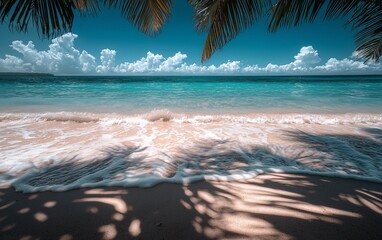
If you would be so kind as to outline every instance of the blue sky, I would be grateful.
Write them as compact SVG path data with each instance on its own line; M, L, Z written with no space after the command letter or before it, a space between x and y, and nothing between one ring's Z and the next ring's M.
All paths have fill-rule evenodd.
M48 51L52 41L47 39L40 39L32 27L27 34L10 31L6 25L0 26L0 71L28 71L51 72L59 74L177 74L247 74L251 75L276 74L342 74L347 72L358 73L381 73L379 64L367 65L352 59L352 53L355 48L353 36L349 28L344 28L344 22L340 20L334 21L323 21L319 20L312 24L305 24L295 28L279 30L275 33L268 33L265 19L243 32L222 50L215 53L211 59L202 65L200 61L203 46L206 34L197 33L194 28L192 18L192 8L184 1L175 1L172 17L159 35L155 37L150 37L140 32L121 16L119 11L114 9L104 9L97 17L90 17L76 16L72 32L76 34L70 46L61 46L61 52L68 48L74 48L77 52L69 51L75 58L79 58L84 50L94 58L87 66L93 65L84 72L78 66L80 61L69 61L65 60L47 68L43 61L52 62L53 57L46 56L56 54ZM35 56L25 56L25 51L29 51L18 42L19 47L8 47L15 40L22 41L24 45L33 40ZM101 53L105 48L116 52L104 52L104 56L111 61L107 68L96 68L102 64ZM152 63L148 58L147 52L163 56L156 58L158 62ZM145 68L138 66L143 57L148 61L144 64L154 64ZM195 63L198 68L189 66L186 72L179 68L183 64L191 66ZM301 51L305 47L305 55L300 60L296 58ZM171 57L165 68L158 66ZM325 67L330 59L337 59L331 62L329 67ZM41 66L36 66L37 59L41 60ZM6 54L16 57L8 60ZM296 60L304 63L308 59L308 64L299 64ZM223 65L228 63L228 67L218 68ZM118 66L124 63L132 63L128 65ZM213 64L216 68L208 69ZM175 57L179 51L182 55ZM174 65L168 67L169 62ZM323 71L328 68L332 71ZM20 63L24 66L19 68Z

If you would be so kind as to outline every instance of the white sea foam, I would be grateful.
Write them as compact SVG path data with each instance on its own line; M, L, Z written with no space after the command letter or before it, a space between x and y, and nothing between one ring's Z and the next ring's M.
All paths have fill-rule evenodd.
M45 121L68 122L75 122L82 123L102 121L109 124L130 123L138 123L162 121L164 122L171 121L179 123L200 123L223 122L252 123L291 124L346 124L369 123L378 123L382 122L382 114L351 113L347 114L291 114L251 113L236 115L221 115L217 114L213 115L203 115L175 113L165 109L161 109L142 114L125 115L112 113L95 113L79 112L35 113L0 113L0 122L24 121L25 122Z
M285 172L347 177L382 182L382 114L276 114L202 115L173 113L167 110L157 110L149 113L132 115L83 113L0 113L0 185L13 185L18 191L31 192L47 190L60 191L81 187L110 186L134 186L147 187L162 182L186 183L204 179L226 181L250 178L266 172Z

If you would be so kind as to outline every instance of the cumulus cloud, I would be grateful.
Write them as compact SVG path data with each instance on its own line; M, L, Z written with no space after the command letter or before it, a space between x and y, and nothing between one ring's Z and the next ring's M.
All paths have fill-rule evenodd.
M312 70L321 60L318 54L318 51L311 46L305 46L301 48L299 53L294 57L294 61L290 63L282 65L278 65L270 63L265 67L263 68L258 67L258 65L250 66L244 68L244 71L249 72L260 72L287 73L306 72Z
M25 69L29 68L29 64L26 63L25 64L23 60L14 56L9 55L5 55L5 59L0 59L0 71L10 71L21 72L25 71Z
M254 75L291 74L329 74L358 73L382 73L382 66L378 63L365 63L355 60L354 57L339 60L335 58L331 58L323 64L318 52L311 46L304 46L300 50L294 57L294 61L286 64L280 65L270 63L263 67L256 65L249 65L243 66L240 61L228 61L219 65L201 65L194 63L190 64L186 62L187 55L180 52L168 57L150 52L144 57L135 61L129 62L116 63L116 59L117 51L107 48L100 51L98 59L88 52L84 50L80 50L76 48L74 42L79 35L68 33L52 40L48 50L42 51L37 50L34 44L30 41L26 44L21 41L13 41L10 47L20 55L19 57L11 55L5 55L5 57L0 59L0 71L25 72L47 72L59 74L105 74L116 75L121 74L125 75L134 74L173 74L202 75L217 74Z
M318 55L318 51L316 50L311 46L306 46L308 47L303 47L301 48L299 53L294 57L295 59L295 61L290 64L294 66L297 67L308 67L313 66L319 63L321 60Z
M96 66L96 61L95 57L88 53L89 52L84 51L80 54L79 58L79 62L81 67L82 72L87 73L93 72L95 70Z
M218 66L213 65L207 66L201 66L194 63L194 64L189 65L185 63L175 70L180 73L199 74L224 74L224 73L228 74L237 73L241 71L240 61L229 61L226 63L224 63Z
M117 52L114 50L107 49L103 49L100 54L101 65L97 66L96 69L98 73L106 73L114 70L115 64L115 57Z
M255 73L282 74L336 74L359 73L382 73L382 68L381 64L377 63L366 63L347 58L340 60L335 59L337 58L330 58L327 62L322 65L318 65L321 61L317 50L316 50L311 46L306 46L301 48L299 53L294 57L294 61L288 64L280 65L270 63L265 67L259 67L258 65L248 66L243 68L243 72L251 73Z
M377 64L366 64L362 62L349 59L346 58L342 60L338 60L335 58L331 58L324 64L326 65L318 66L314 69L320 70L333 71L351 71L356 70L371 69L377 67L378 69L379 65Z
M21 41L13 41L10 47L14 50L21 54L22 58L16 57L17 56L6 55L6 59L0 59L0 69L9 71L32 72L42 72L65 73L65 72L72 73L85 73L90 72L94 69L95 63L95 58L90 54L85 51L81 52L74 47L74 41L78 36L75 34L68 33L58 38L53 39L47 51L38 51L32 41L25 44Z
M137 73L158 72L174 72L183 62L183 60L187 58L187 55L180 52L176 53L174 56L166 58L162 55L148 52L146 57L141 58L141 59L131 63L127 62L120 64L113 70L118 73Z

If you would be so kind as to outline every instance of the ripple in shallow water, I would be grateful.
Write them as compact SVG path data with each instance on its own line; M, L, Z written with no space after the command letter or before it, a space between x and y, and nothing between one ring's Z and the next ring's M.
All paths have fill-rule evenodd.
M253 177L259 174L269 172L295 172L345 177L377 181L382 181L382 152L381 129L373 128L359 129L369 135L325 134L316 134L295 130L286 130L282 132L282 136L294 145L285 146L274 144L245 144L235 140L206 140L195 142L174 152L162 154L150 154L149 148L126 146L117 146L103 150L103 156L85 160L80 158L62 159L49 166L36 169L17 179L13 184L18 190L29 192L47 190L61 191L81 187L110 186L133 186L148 187L162 182L185 183L204 179L209 180L235 180Z

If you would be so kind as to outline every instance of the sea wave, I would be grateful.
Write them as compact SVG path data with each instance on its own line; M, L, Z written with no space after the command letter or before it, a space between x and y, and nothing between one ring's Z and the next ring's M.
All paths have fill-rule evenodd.
M289 149L281 149L275 145L243 147L228 141L209 141L195 146L190 149L184 149L175 155L165 154L158 154L154 159L145 155L145 148L120 146L109 148L103 156L84 161L77 157L52 162L42 167L33 166L27 173L15 179L11 184L19 191L25 192L48 191L63 191L83 187L119 186L128 187L150 187L163 182L171 183L186 184L201 180L214 181L228 181L243 180L267 173L297 173L357 179L382 183L382 164L380 160L381 155L378 151L382 144L380 143L368 153L359 149L354 149L349 152L349 145L329 145L325 147L340 147L340 150L315 151L311 150L305 151ZM344 156L335 156L338 154L348 154Z
M26 122L47 121L84 123L99 122L111 124L134 123L166 122L187 123L213 123L226 122L230 123L279 124L322 124L326 125L337 124L378 123L382 122L382 114L378 113L357 113L335 114L302 114L288 113L284 114L266 113L225 114L200 114L176 113L166 109L154 110L147 113L139 114L98 113L82 112L60 112L38 113L0 113L0 122L6 122L19 121Z
M116 114L63 112L55 113L0 113L0 185L13 186L19 191L32 192L49 190L62 191L82 187L111 186L123 186L148 187L162 182L185 183L202 180L230 181L250 178L264 173L275 172L300 173L344 177L382 182L382 114L281 114L259 113L235 115L206 115L175 113L168 110L157 110L152 112L130 115Z

